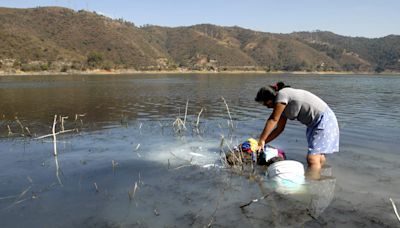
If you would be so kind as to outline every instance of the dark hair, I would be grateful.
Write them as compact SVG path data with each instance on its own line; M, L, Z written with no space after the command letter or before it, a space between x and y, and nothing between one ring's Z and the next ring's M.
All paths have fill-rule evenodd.
M260 88L255 98L255 101L258 102L262 102L270 100L275 100L277 93L277 92L283 88L291 86L286 85L282 82L278 82L275 84Z

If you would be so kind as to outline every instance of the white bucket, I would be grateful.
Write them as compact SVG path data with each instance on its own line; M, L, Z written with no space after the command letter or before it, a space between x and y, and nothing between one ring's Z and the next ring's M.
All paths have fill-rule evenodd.
M274 163L269 166L267 170L268 174L269 177L272 178L278 175L287 174L291 174L295 175L304 176L304 168L303 164L297 161L291 160L285 160L283 161L279 161Z
M302 163L296 161L290 160L285 160L283 161L276 162L269 166L267 170L269 178L275 183L276 191L283 194L289 194L298 193L304 191L305 178L304 175L304 167Z

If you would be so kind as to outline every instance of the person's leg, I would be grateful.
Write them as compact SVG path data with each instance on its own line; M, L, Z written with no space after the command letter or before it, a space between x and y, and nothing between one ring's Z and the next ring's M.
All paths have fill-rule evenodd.
M320 173L322 165L321 162L323 159L325 162L325 158L323 154L308 154L307 157L308 167L306 177L312 179L319 179L320 177Z
M320 160L321 166L321 168L324 167L325 163L326 163L326 159L325 154L321 154L320 158L321 162Z

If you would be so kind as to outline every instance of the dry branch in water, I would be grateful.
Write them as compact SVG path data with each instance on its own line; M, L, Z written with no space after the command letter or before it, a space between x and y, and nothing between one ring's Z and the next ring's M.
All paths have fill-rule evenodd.
M61 131L64 131L65 130L64 125L64 120L69 118L67 117L69 116L62 117L61 115L60 117L61 127Z
M157 217L158 216L161 214L156 210L158 209L154 209L154 213Z
M200 115L202 114L203 110L203 108L202 108L199 113L197 117L197 120L195 125L196 129L196 131L199 135L199 127Z
M25 127L25 128L27 132L29 137L32 137L32 135L28 127Z
M140 147L142 145L139 143L138 143L135 149L136 152Z
M114 160L112 160L112 166L113 174L115 172L115 168L118 166L118 162L117 162Z
M175 131L175 133L178 132L180 133L182 130L187 130L186 126L186 122L187 116L188 106L189 100L187 100L185 110L185 115L183 120L179 117L175 118L177 119L173 122L173 127ZM180 117L180 114L179 115Z
M99 189L96 182L94 182L94 185L96 192L99 192Z
M57 135L70 132L77 131L77 129L71 129L67 130L61 131L55 133L55 135ZM52 134L48 134L46 135L41 136L39 137L34 138L36 139L41 139L49 137L51 137L54 135Z
M234 127L233 122L230 112L228 105L225 99L223 99L225 98L221 96L221 98L225 104L228 114L230 120L231 121L227 123L230 125L233 129Z
M57 121L57 119L56 121L57 115L55 115L53 124L52 133L53 134L49 134L37 137L34 139L41 139L49 137L53 137L53 139L56 135L71 132L78 132L78 128L66 130L64 128L64 120L69 118L66 116L64 117L60 116L61 127L61 131L55 132L55 129ZM77 120L78 116L84 116L87 114L76 114L75 120ZM29 129L27 129L27 130L30 135Z
M180 132L182 130L186 130L186 128L185 123L181 120L182 119L178 117L173 123L173 127L178 129L176 130L174 131L176 132Z
M83 117L86 116L86 113L82 114L76 114L75 117L75 123L79 118L81 125L82 126L83 126L83 122L81 118L80 120L79 117Z
M137 182L135 182L134 187L129 190L128 192L128 196L130 201L133 199L134 199L136 192L138 188L138 186Z
M54 156L57 156L57 149L56 134L55 129L57 121L57 115L55 115L54 118L52 130L53 136L54 153Z
M63 186L60 176L61 170L59 166L58 157L59 156L54 156L56 168L56 176L58 181L61 186Z
M394 201L390 198L388 199L391 201L393 208L398 220L399 220L400 223L400 217L397 211L396 205L395 205Z
M186 167L190 167L195 165L191 164L188 164L186 165L182 165L174 168L175 170L180 169Z
M183 122L184 126L186 126L186 122L188 107L189 101L188 99L186 103L185 112L184 121Z
M15 119L16 121L19 125L21 129L21 135L24 135L24 127L16 115Z
M6 208L7 209L8 209L16 205L29 199L30 199L30 197L23 199L22 199L27 192L33 187L31 186L29 186L29 187L20 193L13 203ZM6 197L9 198L13 198L11 197Z
M259 198L251 200L250 202L240 206L240 208L243 208L248 206L255 202L257 202L266 198L270 195L268 194L265 195Z
M9 136L14 134L13 133L11 130L11 129L9 125L7 125L8 130L8 134Z
M86 113L82 114L76 114L75 117L75 121L79 120L78 119L78 117L82 117L86 116Z

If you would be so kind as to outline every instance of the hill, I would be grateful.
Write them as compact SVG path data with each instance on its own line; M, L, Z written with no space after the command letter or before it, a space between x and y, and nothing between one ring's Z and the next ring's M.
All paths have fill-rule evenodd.
M346 71L365 72L400 71L400 36L393 35L374 39L341 36L330 32L300 32L288 34L277 34L255 31L238 27L225 27L208 24L172 28L156 26L137 27L132 23L121 19L115 20L98 14L94 12L78 11L57 7L41 7L30 9L20 9L0 8L0 71L63 71L95 69L173 70L180 69L221 71L230 70L303 71Z

